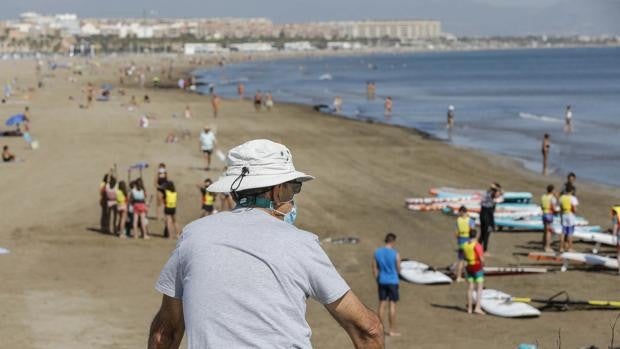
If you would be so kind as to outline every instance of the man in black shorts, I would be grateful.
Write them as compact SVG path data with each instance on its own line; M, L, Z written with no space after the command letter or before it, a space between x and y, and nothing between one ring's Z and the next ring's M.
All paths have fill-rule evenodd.
M378 315L382 320L386 305L389 303L389 326L387 334L391 336L398 336L401 334L396 331L396 304L399 300L399 288L400 256L394 247L396 235L392 233L388 233L385 238L385 246L377 249L374 254L373 265L372 263L373 273L378 283L379 302L380 300Z

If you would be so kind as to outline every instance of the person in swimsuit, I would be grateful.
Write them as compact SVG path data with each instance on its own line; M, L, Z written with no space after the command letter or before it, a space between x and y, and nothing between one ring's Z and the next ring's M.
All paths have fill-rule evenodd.
M138 223L139 221L143 239L149 239L148 224L148 220L147 216L148 208L146 204L146 193L143 184L142 179L138 178L135 183L135 188L131 190L130 196L130 200L133 206L134 213L133 214L133 237L138 239L139 235L137 230L138 228Z
M447 114L446 129L448 129L450 132L453 128L454 124L454 107L453 105L449 105Z
M392 98L388 96L389 97L386 97L384 104L384 114L386 117L390 117L392 114L392 107L393 105Z
M214 118L217 118L218 115L221 102L221 98L216 94L213 94L211 98L212 109Z
M262 104L262 95L260 91L261 90L257 91L254 97L254 107L256 112L260 112L260 111Z
M8 144L3 146L2 158L3 162L14 162L16 159L14 154L10 152Z
M168 181L167 176L167 169L165 163L160 163L158 166L157 175L155 178L155 188L157 192L156 207L156 213L157 221L164 218L163 210L164 196L164 187L167 181Z
M119 217L118 224L115 228L115 234L117 234L119 238L126 238L126 232L125 228L127 217L127 198L128 194L127 189L126 182L121 180L118 184L118 187L116 191L116 195L117 209Z
M173 234L178 240L180 234L180 230L176 221L176 215L177 201L178 197L173 181L168 181L166 182L164 194L165 207L164 211L166 220L167 235L164 231L164 237L171 238Z
M237 92L240 99L242 99L244 98L245 88L243 84L244 83L238 83L237 88Z
M117 190L116 186L117 182L115 176L110 176L108 182L105 187L105 193L108 213L107 214L108 220L105 227L104 232L108 233L112 233L116 231L117 219L118 219L117 210L117 196L116 198ZM111 229L109 228L111 223Z
M544 135L541 149L543 158L542 170L542 174L545 175L547 174L547 169L548 159L550 144L550 138L549 134L545 133Z
M572 110L570 105L567 105L565 113L565 123L564 132L567 133L571 133L573 132L572 123Z

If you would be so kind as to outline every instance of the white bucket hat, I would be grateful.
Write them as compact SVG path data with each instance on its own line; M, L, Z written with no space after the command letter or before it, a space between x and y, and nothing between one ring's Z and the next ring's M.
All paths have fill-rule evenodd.
M206 189L211 192L218 192L227 193L227 192L269 187L294 180L301 181L307 181L315 178L312 176L295 170L292 159L292 155L289 150L284 145L263 139L259 139L246 142L230 150L226 158L227 168L226 172L215 182ZM245 175L241 174L246 171Z

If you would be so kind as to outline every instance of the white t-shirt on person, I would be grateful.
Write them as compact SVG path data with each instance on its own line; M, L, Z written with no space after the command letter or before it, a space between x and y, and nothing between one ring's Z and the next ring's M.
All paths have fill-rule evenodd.
M216 139L214 133L210 131L208 132L202 131L200 135L200 139L201 147L202 150L213 150Z
M322 249L316 236L284 222L259 209L238 208L230 212L223 212L197 220L185 227L180 240L160 275L156 288L160 292L174 298L182 299L189 348L310 348L311 331L305 319L307 297L311 297L324 304L334 303L350 289Z

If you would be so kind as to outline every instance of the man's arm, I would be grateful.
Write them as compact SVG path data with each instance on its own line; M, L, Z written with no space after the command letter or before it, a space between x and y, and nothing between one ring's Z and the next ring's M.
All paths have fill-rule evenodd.
M401 269L401 258L399 253L397 253L396 263L397 271L400 275Z
M148 349L175 349L179 348L182 339L185 331L182 301L168 296L164 295L162 299L162 303L160 309L153 320L150 329L148 344Z
M375 279L378 277L379 272L377 264L375 259L373 256L372 263L372 269L373 275Z
M377 315L363 304L352 291L348 291L345 295L338 300L325 306L330 313L346 331L351 339L356 349L380 349L384 348L384 337L383 326Z

